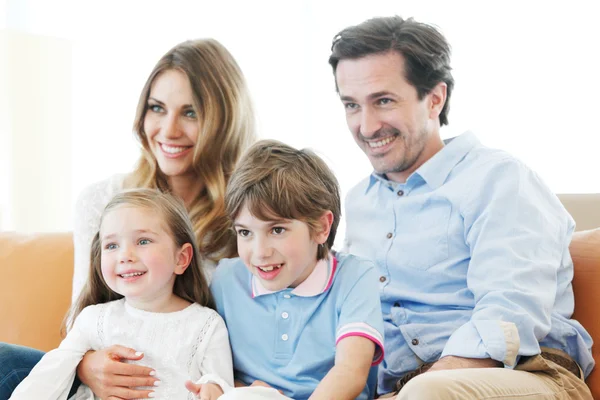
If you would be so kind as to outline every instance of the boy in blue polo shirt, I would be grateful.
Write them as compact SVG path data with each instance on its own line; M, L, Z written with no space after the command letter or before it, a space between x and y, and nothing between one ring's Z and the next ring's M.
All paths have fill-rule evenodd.
M325 163L310 150L297 150L279 142L269 140L258 142L245 155L232 175L226 194L226 207L236 233L240 258L221 261L214 275L211 287L219 312L227 324L233 353L236 382L244 386L265 382L273 388L270 395L281 396L276 390L293 399L373 399L376 366L383 359L383 326L376 271L372 263L350 255L332 254L329 250L333 244L340 217L340 198L337 180Z

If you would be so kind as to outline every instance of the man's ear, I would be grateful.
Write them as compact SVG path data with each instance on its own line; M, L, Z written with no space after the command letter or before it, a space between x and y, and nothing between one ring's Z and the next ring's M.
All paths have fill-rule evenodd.
M184 273L187 268L190 264L193 257L193 246L189 243L185 243L180 249L176 257L176 261L177 263L175 267L174 274L180 275Z
M440 82L435 86L427 96L429 97L429 118L434 120L438 120L441 113L446 102L447 96L447 84L444 82Z
M326 242L329 236L334 217L332 212L330 210L326 210L321 216L318 221L318 230L315 235L315 240L318 244L322 244Z

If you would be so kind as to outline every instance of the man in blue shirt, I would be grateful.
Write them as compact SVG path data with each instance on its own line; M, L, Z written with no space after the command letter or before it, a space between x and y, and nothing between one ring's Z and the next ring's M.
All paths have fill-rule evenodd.
M445 38L432 26L396 17L373 19L343 30L334 38L330 60L351 133L370 161L375 171L350 191L346 201L347 228L346 251L375 261L380 272L379 282L385 326L385 357L379 372L378 393L400 399L468 399L497 398L592 399L583 378L592 371L591 337L577 321L570 319L574 305L572 286L573 266L568 248L575 224L556 197L533 171L509 154L483 146L471 132L442 142L439 127L448 123L449 101L454 84L450 66L450 47Z

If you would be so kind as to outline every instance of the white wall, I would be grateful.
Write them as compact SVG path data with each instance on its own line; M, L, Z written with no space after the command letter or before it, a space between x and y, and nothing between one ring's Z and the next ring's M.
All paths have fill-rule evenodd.
M594 178L600 164L596 155L600 142L599 129L595 119L599 106L600 80L595 78L598 65L595 49L600 38L600 27L595 21L597 1L574 0L568 3L555 3L538 0L497 2L412 0L400 1L251 1L233 0L213 1L175 0L167 3L153 0L86 2L58 0L48 5L44 0L4 0L8 6L9 27L41 36L64 38L71 47L71 137L64 136L63 146L72 148L70 160L71 189L57 194L64 204L72 204L79 191L87 184L115 172L129 171L137 157L137 144L132 140L131 129L138 94L155 61L174 44L186 39L211 36L225 44L238 60L248 80L257 107L261 137L276 138L297 146L311 146L325 156L338 175L344 193L370 170L368 162L353 142L345 125L343 110L335 92L332 75L327 62L332 37L342 28L373 16L397 14L437 24L453 45L453 65L456 84L450 115L451 126L442 130L445 138L472 128L485 144L505 149L515 154L540 173L555 192L600 192L600 180ZM69 228L68 217L64 223L53 222L56 228ZM38 202L45 212L51 212L50 203ZM55 135L58 127L54 126L44 134Z

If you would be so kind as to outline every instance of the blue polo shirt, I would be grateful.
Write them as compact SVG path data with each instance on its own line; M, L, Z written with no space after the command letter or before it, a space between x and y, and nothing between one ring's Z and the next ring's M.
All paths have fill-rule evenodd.
M336 345L340 340L350 336L363 336L376 343L376 351L368 383L357 399L373 399L376 367L383 358L383 325L376 269L372 263L351 255L338 254L327 259L319 261L307 279L295 288L289 288L276 292L267 291L249 271L239 258L221 260L212 280L211 288L219 313L224 319L228 327L233 355L235 378L248 385L257 380L263 381L282 391L287 396L297 400L307 399L334 365Z

